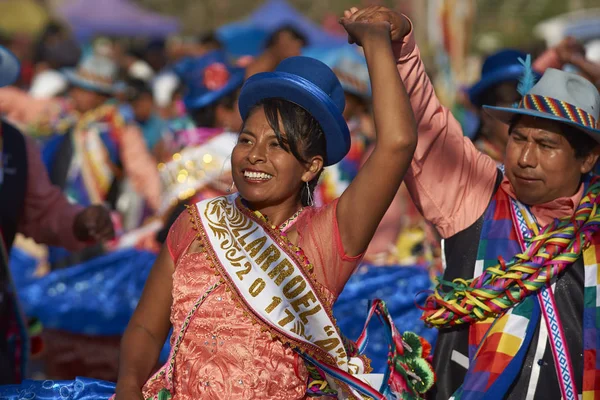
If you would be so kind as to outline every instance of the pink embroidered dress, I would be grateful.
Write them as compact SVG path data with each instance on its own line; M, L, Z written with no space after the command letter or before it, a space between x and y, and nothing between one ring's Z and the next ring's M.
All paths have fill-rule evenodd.
M171 345L176 345L178 336L189 312L200 297L205 297L188 323L173 361L171 393L174 399L304 399L308 376L303 360L290 348L275 339L250 317L224 282L210 291L220 280L217 270L203 251L200 243L194 243L198 238L198 209L194 206L180 216L171 228L167 240L167 245L175 265L173 280L173 303L171 311L171 322L173 326ZM336 216L337 200L327 206L319 208L306 208L294 223L298 233L298 245L314 267L314 277L327 305L331 307L361 258L345 256L341 241ZM153 376L143 388L144 398L152 397L167 386L168 373L160 377Z

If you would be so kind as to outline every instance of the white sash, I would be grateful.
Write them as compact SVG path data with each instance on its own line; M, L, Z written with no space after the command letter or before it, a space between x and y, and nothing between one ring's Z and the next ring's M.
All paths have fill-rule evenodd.
M238 207L238 193L203 201L196 204L199 216L202 236L207 252L223 277L235 291L242 304L256 317L270 328L272 334L283 341L297 347L323 362L360 377L364 376L365 369L362 359L355 357L349 359L340 334L329 309L321 299L321 295L300 265L303 261L308 266L308 261L302 259L299 249L288 242L277 233L270 232L255 220L250 211Z

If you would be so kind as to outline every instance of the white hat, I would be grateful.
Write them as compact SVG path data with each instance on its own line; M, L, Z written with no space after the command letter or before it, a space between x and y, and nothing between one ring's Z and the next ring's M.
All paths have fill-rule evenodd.
M29 91L30 95L35 98L52 98L57 96L63 92L68 88L68 82L63 74L55 70L46 70L36 75L34 78Z
M153 85L153 95L155 104L159 107L166 107L172 102L173 96L180 83L179 77L175 73L169 72L158 75L154 80Z
M128 75L133 78L145 81L146 82L150 81L154 76L154 72L150 66L150 65L145 62L141 60L136 60L128 69Z
M600 39L596 39L598 40L593 40L589 42L585 45L586 51L586 59L592 62L599 63L600 63Z

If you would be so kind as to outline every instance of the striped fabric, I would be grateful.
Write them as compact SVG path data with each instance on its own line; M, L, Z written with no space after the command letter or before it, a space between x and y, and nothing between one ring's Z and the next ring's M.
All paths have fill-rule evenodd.
M584 356L583 400L590 400L600 398L600 356L598 347L600 334L600 296L597 294L600 289L600 279L598 265L600 258L600 246L590 246L584 253L585 276L584 293L584 315L583 324L584 344L583 348Z
M529 296L498 318L489 318L471 325L469 333L469 351L470 365L463 384L454 395L454 399L500 399L504 398L522 368L524 358L540 318L540 306L535 296ZM587 247L582 250L585 269L584 310L583 320L584 348L584 380L582 389L584 400L600 398L600 359L597 349L600 342L600 279L597 262L600 258L600 238L595 235ZM509 260L521 252L516 231L512 220L510 198L503 190L498 190L485 213L474 276L481 275L483 271L496 265L499 259ZM590 192L585 196L577 210L576 214L591 206L594 211L597 206L596 196L599 188L597 177L590 184Z
M470 366L461 389L455 394L455 399L489 399L492 392L498 394L498 399L503 397L521 368L522 361L539 320L539 307L534 298L530 297L517 306L512 308L499 319L491 318L472 324L469 330L469 350ZM509 261L516 254L521 253L510 210L510 197L502 190L498 190L486 212L482 228L475 271L475 276L479 275L485 270L498 264L499 256Z
M523 97L519 105L519 108L538 111L554 115L558 117L563 118L592 129L597 129L597 122L593 116L582 109L566 102L544 96L532 94L528 94Z

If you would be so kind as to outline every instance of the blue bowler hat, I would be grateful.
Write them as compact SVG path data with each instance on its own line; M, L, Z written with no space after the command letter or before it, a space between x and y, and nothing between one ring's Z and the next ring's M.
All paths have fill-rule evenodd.
M12 84L18 79L20 72L20 64L17 58L14 54L4 47L0 46L0 87L8 86Z
M481 96L487 90L497 84L508 81L518 81L524 72L524 66L518 62L519 57L525 61L527 54L516 50L506 49L508 50L502 50L488 57L485 61L482 67L481 79L467 91L472 104L478 106L482 106Z
M239 108L242 118L245 120L253 106L265 99L274 98L279 98L296 104L304 109L318 121L326 137L326 166L335 164L343 159L350 149L350 135L348 127L342 114L345 107L345 98L342 86L333 71L322 62L308 57L298 56L286 59L280 63L274 72L259 73L249 78L243 86L239 100Z
M243 83L245 71L243 68L234 67L229 63L225 54L223 51L216 50L199 57L193 57L185 58L172 68L182 81L186 88L186 92L184 96L184 103L187 109L199 109L210 105L239 88Z

